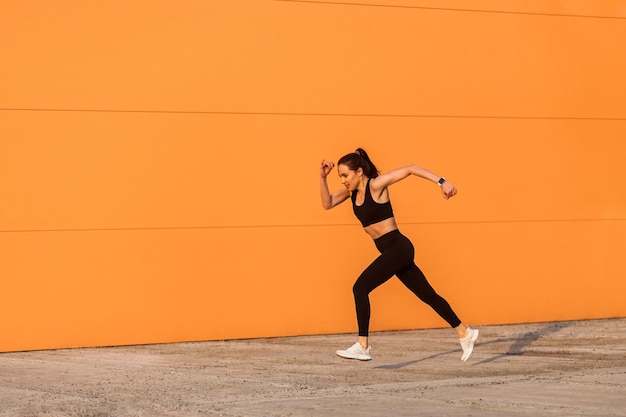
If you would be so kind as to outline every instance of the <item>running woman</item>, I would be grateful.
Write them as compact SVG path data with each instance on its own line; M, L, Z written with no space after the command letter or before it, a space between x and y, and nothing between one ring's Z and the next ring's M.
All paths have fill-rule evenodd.
M466 361L472 353L479 331L463 324L445 299L435 292L420 269L414 264L414 248L410 240L400 233L394 217L389 195L388 187L412 175L437 183L445 200L457 195L457 189L446 179L416 165L409 165L381 174L363 149L359 148L353 153L345 155L338 161L337 170L343 187L331 194L327 182L327 177L335 166L333 162L322 160L320 170L320 186L322 206L327 210L333 208L351 198L354 213L361 223L365 231L373 240L380 254L362 273L354 284L353 288L358 328L358 341L346 350L337 350L337 355L346 359L371 360L371 348L368 343L370 314L369 293L395 275L399 278L401 282L421 300L433 308L455 331L459 339L463 352L461 360Z

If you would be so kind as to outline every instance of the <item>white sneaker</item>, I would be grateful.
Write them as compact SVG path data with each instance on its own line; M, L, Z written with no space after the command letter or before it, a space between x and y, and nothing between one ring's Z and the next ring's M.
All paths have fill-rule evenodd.
M337 350L336 353L339 356L348 359L355 359L363 361L371 360L371 356L370 352L371 350L371 346L366 349L358 342L346 350Z
M472 353L474 346L475 342L478 338L479 330L477 329L472 329L469 327L467 327L468 333L466 337L462 339L459 339L461 346L463 350L463 354L461 360L465 361L469 358Z

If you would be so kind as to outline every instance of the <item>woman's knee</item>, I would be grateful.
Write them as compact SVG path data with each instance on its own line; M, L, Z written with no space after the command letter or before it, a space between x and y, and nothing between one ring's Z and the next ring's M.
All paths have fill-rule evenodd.
M363 295L367 296L368 292L364 290L364 286L357 280L353 286L352 289L355 298L358 298L363 296Z
M366 298L370 295L368 294L374 289L368 283L368 281L363 279L358 279L353 286L352 290L355 298L357 299L362 298Z

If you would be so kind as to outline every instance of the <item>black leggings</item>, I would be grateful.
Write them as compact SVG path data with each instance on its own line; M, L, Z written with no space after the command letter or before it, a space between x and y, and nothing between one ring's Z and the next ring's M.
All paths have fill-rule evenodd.
M355 283L353 288L359 332L359 336L368 336L369 331L370 311L369 293L395 275L399 278L401 282L421 300L430 306L453 328L459 326L461 322L446 300L437 294L421 271L414 262L414 247L408 238L401 234L397 229L374 240L375 244L381 255L364 270Z

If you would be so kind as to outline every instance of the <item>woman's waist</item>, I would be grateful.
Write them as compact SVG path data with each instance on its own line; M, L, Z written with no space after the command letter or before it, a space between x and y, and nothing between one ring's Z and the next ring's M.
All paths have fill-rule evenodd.
M402 248L412 248L412 244L410 243L409 239L404 236L398 229L394 229L379 237L374 240L374 244L381 254L382 253L390 249L395 248L399 250Z
M369 236L376 240L386 235L395 231L398 231L398 227L395 221L395 218L392 217L366 227L364 229Z

